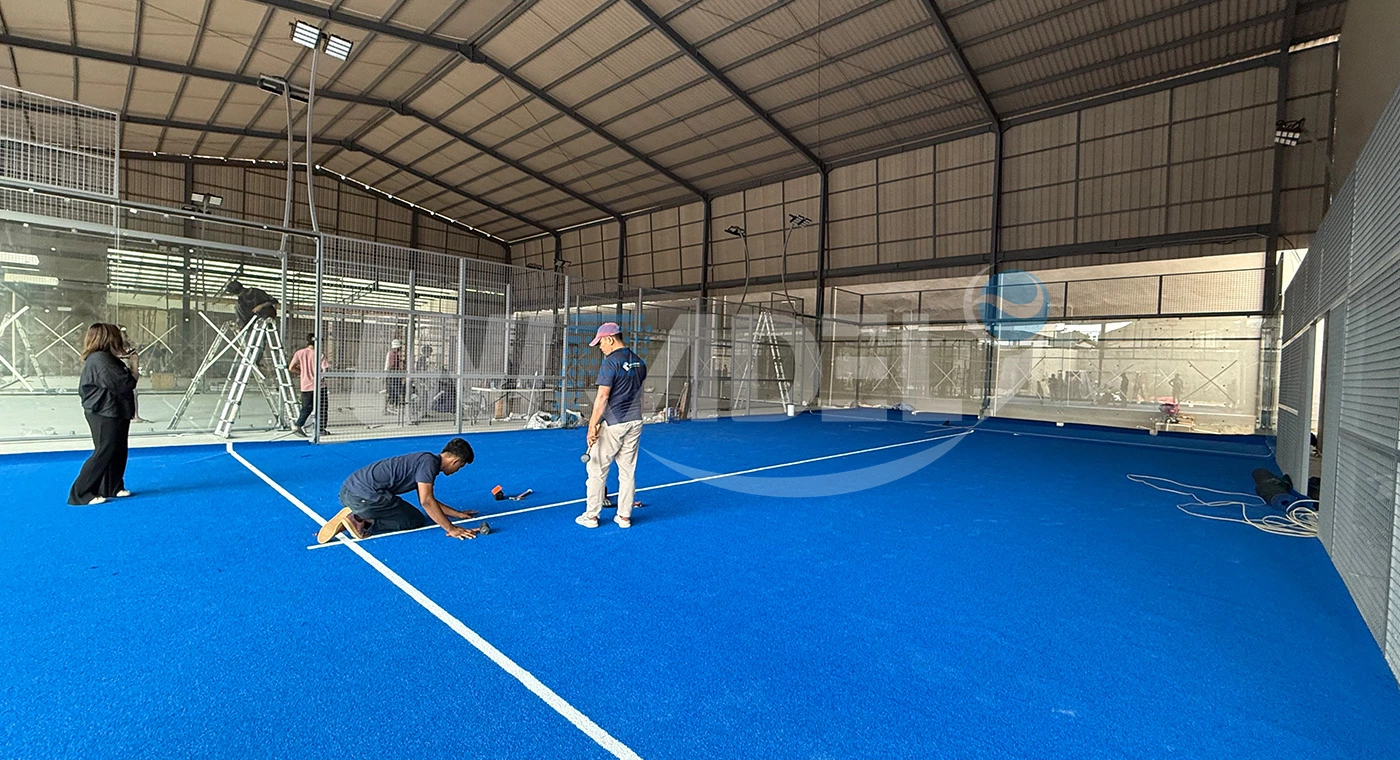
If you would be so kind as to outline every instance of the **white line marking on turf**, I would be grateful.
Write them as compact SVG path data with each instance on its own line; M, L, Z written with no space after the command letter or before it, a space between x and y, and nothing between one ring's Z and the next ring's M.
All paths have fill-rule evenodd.
M890 444L853 451L821 456L797 461L764 466L727 473L722 473L679 481L637 488L635 492L640 493L783 468L932 442L970 434L973 429L966 429L950 435L935 436L912 441ZM586 503L586 497L461 520L453 521L458 525L564 506ZM426 530L441 529L439 525L433 524L414 529L376 535L361 539L349 539L339 538L327 544L309 545L307 549L319 549L342 545L356 544L377 539L403 535Z
M635 752L610 734L491 644L363 548L352 544L349 548L364 561L524 686L596 743L621 760L642 760ZM301 501L234 450L232 442L227 442L226 451L246 468L320 525L324 525L326 521Z

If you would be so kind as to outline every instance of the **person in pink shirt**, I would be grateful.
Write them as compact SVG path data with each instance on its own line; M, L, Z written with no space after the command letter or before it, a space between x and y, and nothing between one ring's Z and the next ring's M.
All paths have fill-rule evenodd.
M293 432L302 436L308 436L303 427L309 419L316 402L317 373L315 369L314 333L307 335L307 345L294 354L288 365L288 370L300 376L301 404L301 412L293 427ZM327 434L328 395L326 379L321 376L318 421L321 435ZM323 354L321 365L321 371L329 369L329 362Z

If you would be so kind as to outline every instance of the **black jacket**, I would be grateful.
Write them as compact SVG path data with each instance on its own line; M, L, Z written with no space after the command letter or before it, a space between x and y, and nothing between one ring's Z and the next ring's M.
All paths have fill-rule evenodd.
M276 308L278 301L261 288L245 288L237 297L236 315L240 326L245 326L256 316L272 318L276 316ZM258 310L259 305L264 308Z
M135 415L135 394L136 380L124 363L109 352L99 351L91 354L85 360L79 383L79 391L84 409L92 414L121 419L132 419Z

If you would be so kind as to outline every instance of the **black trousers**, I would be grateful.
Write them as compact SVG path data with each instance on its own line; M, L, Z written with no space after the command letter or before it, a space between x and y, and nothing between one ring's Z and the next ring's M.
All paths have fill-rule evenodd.
M316 393L309 391L301 391L301 409L300 414L295 423L296 427L302 427L312 415L316 397ZM326 387L319 390L320 400L320 406L318 415L319 429L324 432L327 426L328 412L328 396Z
M93 438L94 452L85 463L71 488L68 503L72 505L84 505L98 497L112 497L125 488L124 474L128 458L128 437L131 420L109 417L84 412Z
M372 521L368 535L415 529L427 524L427 517L419 510L397 495L381 493L370 499L363 498L343 486L338 497L342 506L350 508L354 514L364 519Z

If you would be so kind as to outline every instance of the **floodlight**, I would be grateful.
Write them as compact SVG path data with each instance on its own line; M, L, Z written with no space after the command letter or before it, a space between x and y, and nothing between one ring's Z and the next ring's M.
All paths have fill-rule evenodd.
M222 205L223 199L221 196L213 195L212 194L208 196L208 206L219 207Z
M325 52L332 57L343 61L347 60L352 48L352 42L336 35L329 35L326 39L325 48Z
M322 33L320 29L302 21L298 20L291 23L291 39L298 44L308 48L314 49L319 45Z
M200 204L204 203L205 199L205 195L201 193L191 193L190 199L192 203Z
M806 227L810 225L814 222L809 218L800 214L789 214L789 222L792 228Z
M4 282L17 283L22 283L51 286L57 286L61 283L58 278L50 276L36 275L12 272L4 272Z
M34 266L38 266L40 262L36 255L27 253L0 252L0 263Z
M727 228L724 231L729 234L736 237L746 237L746 231L742 228L736 225L732 225Z
M1281 120L1276 123L1275 143L1286 146L1295 146L1299 144L1303 135L1303 130L1304 118L1293 121Z

